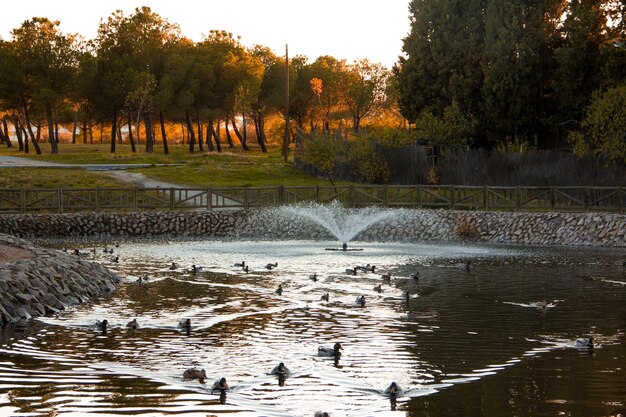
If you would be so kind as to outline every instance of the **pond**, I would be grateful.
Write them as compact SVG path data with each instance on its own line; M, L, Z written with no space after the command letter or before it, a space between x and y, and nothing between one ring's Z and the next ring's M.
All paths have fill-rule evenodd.
M626 414L626 273L622 266L624 251L467 245L436 245L357 242L350 245L363 251L324 251L337 242L291 241L174 241L170 242L126 242L105 255L103 244L81 246L86 252L95 247L96 253L87 256L117 271L125 279L115 293L53 316L39 319L23 327L0 329L0 415L25 416L139 415L144 416L313 416L318 409L332 416L506 416L613 416ZM181 378L189 367L205 368L208 378L206 384ZM318 356L318 346L331 346L338 341L344 347L339 358ZM209 392L214 380L224 376L231 388L223 394ZM281 361L292 371L286 379L268 373ZM383 393L392 381L403 390L395 399ZM595 349L578 348L575 340L594 337ZM368 264L377 266L374 272L362 270L351 276L345 270ZM104 333L93 327L96 320L108 319L109 329ZM180 319L191 319L191 331L178 328ZM140 327L130 331L125 325L136 317ZM235 264L244 261L249 267L248 273ZM204 267L194 274L190 269L193 264ZM390 282L382 279L384 273L391 273ZM364 307L355 301L364 294ZM173 261L180 268L169 270ZM410 277L419 271L419 281ZM278 263L271 271L266 264Z

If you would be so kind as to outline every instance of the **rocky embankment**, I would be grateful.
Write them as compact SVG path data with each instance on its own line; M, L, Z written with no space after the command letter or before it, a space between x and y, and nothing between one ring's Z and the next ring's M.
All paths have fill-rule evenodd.
M79 257L54 250L41 248L21 239L6 235L0 235L0 324L4 324L56 312L70 306L78 304L97 296L112 292L120 280L117 275L98 264L84 260Z
M396 209L387 221L372 224L356 235L354 240L373 241L430 242L447 242L467 240L489 243L535 244L616 247L626 247L626 215L613 213L513 212L500 212ZM93 213L0 215L0 232L27 238L106 238L177 236L267 239L314 239L336 240L327 230L303 217L285 213L278 208L232 212L228 211L153 212L133 213Z

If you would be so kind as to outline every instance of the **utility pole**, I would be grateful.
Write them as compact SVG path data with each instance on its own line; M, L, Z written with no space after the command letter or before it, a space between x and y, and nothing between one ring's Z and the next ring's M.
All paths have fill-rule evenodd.
M284 106L284 110L285 128L283 146L282 152L283 154L284 160L286 163L288 159L290 135L289 128L289 69L288 46L286 43L285 56L285 87Z

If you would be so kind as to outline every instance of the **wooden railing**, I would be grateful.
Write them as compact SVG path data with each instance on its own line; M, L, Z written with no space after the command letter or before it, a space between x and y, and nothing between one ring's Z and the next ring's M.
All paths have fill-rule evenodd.
M516 211L605 211L622 213L626 206L626 188L616 187L490 187L460 186L400 186L392 185L382 186L285 186L222 188L102 188L80 189L0 189L0 214L25 213L58 213L91 211L95 212L169 210L198 210L245 209L308 202L325 203L338 199L345 207L360 207L369 206L471 210Z

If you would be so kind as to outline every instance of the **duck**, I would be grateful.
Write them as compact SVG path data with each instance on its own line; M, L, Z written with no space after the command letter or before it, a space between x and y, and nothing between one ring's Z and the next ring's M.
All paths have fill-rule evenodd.
M247 275L249 272L249 267L247 264L243 269L243 270Z
M342 345L338 342L333 345L333 347L324 347L322 346L318 347L318 356L332 356L337 357L341 356L341 352L339 351L343 350Z
M411 295L409 291L405 291L404 294L404 299L406 303L409 303L410 301L410 297Z
M178 269L178 264L174 262L172 262L169 268L169 270L174 270Z
M275 367L274 367L270 373L271 375L282 376L289 376L291 373L289 369L287 368L283 362L281 362Z
M200 273L203 269L204 268L200 266L196 266L194 263L191 268L191 272L194 274Z
M133 319L133 320L127 323L126 327L130 330L137 330L139 327L138 323L136 319Z
M321 296L321 301L325 301L328 302L329 300L329 293L326 293Z
M193 368L189 368L183 372L183 378L187 380L194 379L198 379L200 383L204 383L205 379L207 378L206 371L203 369Z
M455 266L457 269L461 269L467 271L469 271L471 268L471 260L468 260L463 263L458 264Z
M416 272L410 275L410 278L415 281L419 281L419 280L421 277L421 275L419 271L416 271Z
M582 349L593 349L594 347L594 341L593 337L589 337L588 339L582 338L578 338L575 343L577 348Z
M95 326L98 330L105 331L107 330L108 324L108 320L105 319L101 321L96 321Z
M357 275L357 267L355 267L350 269L350 268L345 270L345 273L349 275Z
M282 295L283 291L282 284L279 284L278 288L275 291L276 294L281 295Z
M366 306L365 305L365 296L363 295L356 297L356 303L362 307Z
M385 389L384 394L389 396L394 397L400 394L401 393L401 389L400 388L396 383L397 382L391 382L391 384Z
M376 265L371 265L368 263L367 265L363 266L359 266L356 268L364 271L367 272L375 272L376 267L374 266Z
M239 263L238 262L234 263L233 267L239 267L244 268L246 265L245 261L243 261Z
M178 327L184 329L190 329L191 327L191 321L188 317L187 319L181 319L179 322Z
M392 274L390 273L385 273L387 274L383 274L381 277L384 283L385 282L390 282L391 280Z
M310 274L309 279L310 279L315 282L317 282L317 274L315 273L311 275Z
M372 289L375 291L379 293L382 293L382 288L380 284L376 286Z
M273 263L269 263L265 265L265 268L269 270L273 270L272 269L277 267L278 266L277 262Z
M314 414L314 417L330 417L329 413L327 412L316 411Z
M79 256L84 256L88 255L88 253L80 251L79 249L74 249L74 255Z
M211 388L211 392L219 390L220 392L224 392L224 391L229 389L229 387L224 376L221 378L215 381Z
M110 261L114 263L119 263L119 256L117 256Z
M105 247L103 250L103 252L107 254L111 254L113 253L113 249L111 248Z

